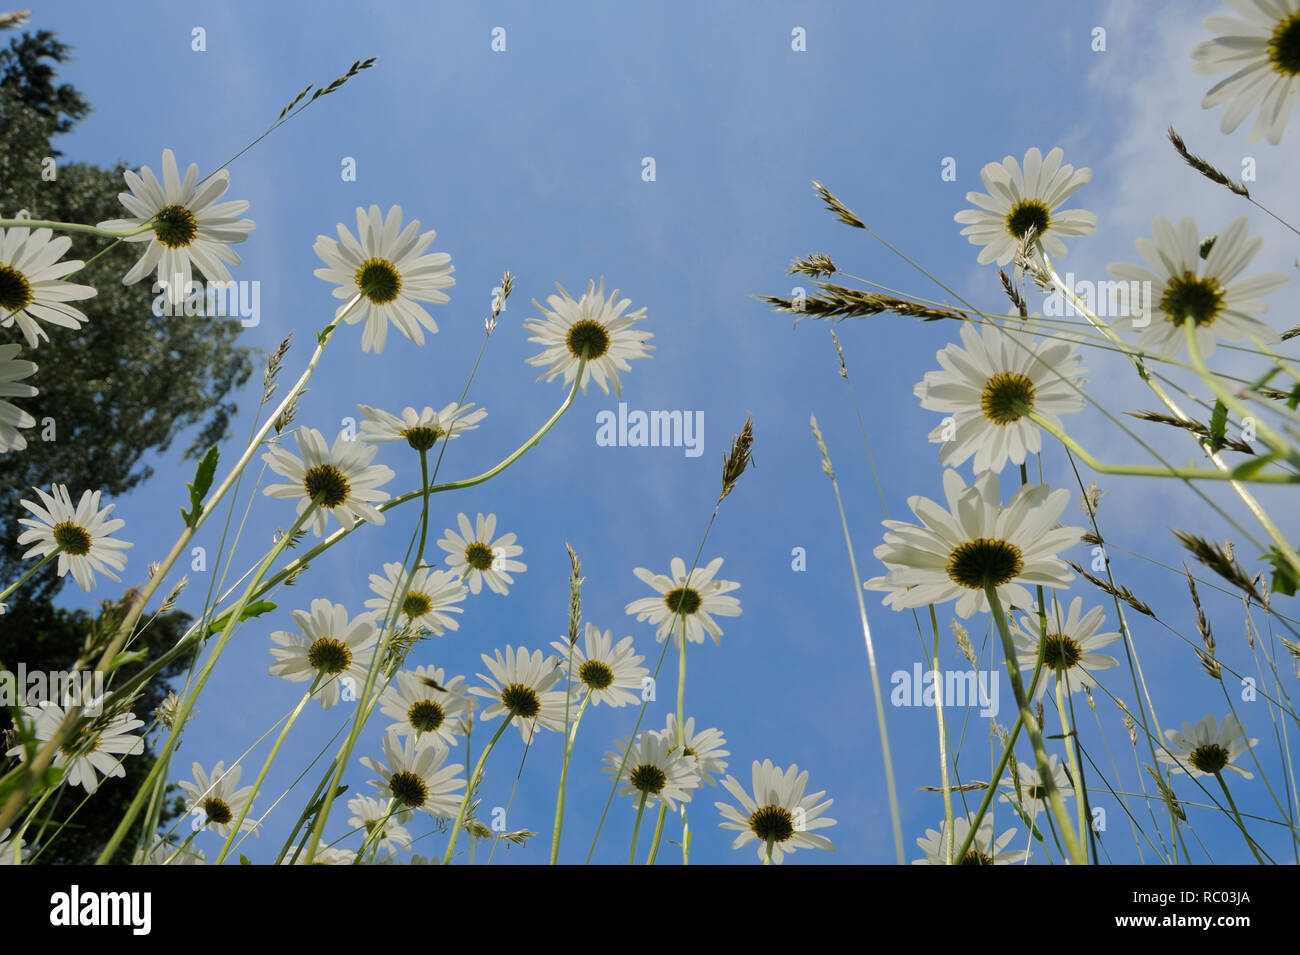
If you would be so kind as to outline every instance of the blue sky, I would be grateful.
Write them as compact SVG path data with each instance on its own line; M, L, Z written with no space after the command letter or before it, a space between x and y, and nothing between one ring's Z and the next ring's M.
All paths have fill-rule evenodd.
M547 649L567 623L567 540L583 560L585 617L658 659L652 629L623 614L626 602L651 594L631 573L693 556L713 506L728 440L753 414L756 464L723 506L701 559L726 558L719 576L739 582L743 616L723 621L724 641L688 649L687 714L726 733L732 773L748 785L752 760L797 763L833 801L835 856L801 850L789 862L892 862L893 845L866 659L841 529L807 421L816 413L834 459L863 576L876 576L883 510L826 326L775 314L753 297L812 284L785 272L792 257L824 250L845 272L944 301L951 298L868 236L836 224L809 187L821 179L878 232L982 309L1006 310L996 277L952 221L985 163L1059 145L1094 177L1072 204L1100 215L1097 236L1073 243L1065 266L1099 278L1110 261L1130 261L1153 216L1195 215L1208 233L1248 207L1185 170L1162 136L1172 120L1195 148L1234 172L1245 154L1258 158L1258 196L1281 211L1294 206L1297 161L1289 149L1221 134L1187 54L1215 4L798 4L410 3L289 5L137 3L50 3L31 19L77 49L60 78L79 86L96 110L58 145L71 160L157 166L164 147L206 172L260 133L308 81L323 85L362 57L379 61L232 164L230 198L249 199L256 226L234 277L261 282L261 322L243 340L266 351L295 331L282 382L295 378L334 306L311 244L362 205L397 205L431 229L457 269L451 304L433 310L441 330L420 349L393 333L382 356L360 352L360 326L343 327L330 343L297 419L332 436L360 402L395 411L456 400L482 339L482 319L504 268L518 281L468 396L490 412L482 428L449 447L442 477L476 475L513 450L563 399L558 383L537 383L523 321L559 282L575 295L600 278L646 309L656 351L623 377L627 407L703 412L704 449L598 447L595 416L619 404L593 384L542 444L493 482L436 500L432 528L453 527L456 513L496 512L502 530L517 532L528 567L507 596L471 596L459 632L424 643L411 658L477 679L480 654L508 644ZM332 553L275 598L281 610L246 626L219 665L177 757L172 777L237 756L295 704L301 689L267 675L271 630L291 627L288 612L323 594L361 611L369 574L401 556L419 510L410 504ZM888 316L838 325L892 516L906 518L909 495L942 496L937 451L926 439L938 416L919 407L911 392L956 328ZM1183 634L1196 635L1177 548L1166 527L1232 536L1180 487L1111 480L1099 517L1118 577ZM919 856L914 840L943 819L937 767L934 710L887 706L908 859ZM1164 726L1226 713L1223 697L1179 638L1139 617L1134 633ZM600 760L612 741L630 732L634 711L599 708L585 716L573 761L562 861L581 861L609 788ZM118 502L136 578L170 546L191 465L169 455L150 484ZM559 767L558 738L547 735L530 752L508 825L541 833L529 848L497 852L497 862L545 861ZM1099 694L1096 707L1111 755L1079 696L1084 746L1124 792L1146 784L1113 702ZM256 803L264 811L350 714L311 707ZM883 682L922 659L913 620L866 596ZM694 862L753 863L752 847L734 853L713 804L721 790L700 791L690 808ZM1114 411L1153 406L1121 361L1089 352L1092 387ZM1254 674L1236 605L1203 588L1225 661ZM1106 460L1141 461L1139 450L1091 410L1070 431ZM236 576L293 516L289 506L258 496ZM1284 803L1277 743L1262 700L1237 706ZM489 762L485 805L506 805L522 750L512 730ZM308 791L295 790L244 850L257 862L272 857ZM1250 861L1239 835L1217 817L1199 813L1197 830L1214 861ZM959 769L963 780L988 780L988 720L970 714ZM595 860L624 860L634 812L627 797L614 802ZM1109 821L1102 841L1112 861L1137 861L1119 802L1098 794ZM1287 268L1295 237L1256 211L1252 226L1268 240L1257 267ZM670 651L645 725L659 729L674 701L676 651ZM392 444L377 458L397 470L394 494L416 487L419 467ZM1244 813L1279 814L1258 778L1233 790ZM950 634L951 606L939 608L944 666L966 669ZM1183 460L1196 449L1145 424L1142 436ZM378 756L384 717L374 717L356 754ZM256 379L242 399L235 435L252 427ZM1073 481L1058 453L1043 461L1048 480ZM1276 854L1287 840L1262 822L1253 834ZM1106 684L1132 706L1133 690L1122 667ZM194 573L184 607L202 598L208 575ZM346 781L362 792L370 775L354 762ZM342 835L348 813L338 804L327 834ZM1091 607L1101 596L1081 581L1071 589ZM943 157L957 160L957 182L940 180ZM506 51L491 50L493 27L506 28ZM191 50L192 28L206 30L206 52ZM1001 724L1014 720L1003 675ZM1106 28L1106 52L1091 49L1095 26ZM806 549L807 571L792 570L793 548ZM356 182L339 175L345 156L356 160ZM806 30L806 51L791 50L793 28ZM654 157L655 181L642 181L643 157ZM1183 780L1179 793L1194 803L1205 795ZM987 638L979 620L967 622L977 647ZM197 541L215 552L216 521ZM1167 571L1118 548L1140 552L1176 568ZM997 832L1017 824L999 805ZM1240 540L1248 568L1259 552ZM439 836L417 850L442 853Z

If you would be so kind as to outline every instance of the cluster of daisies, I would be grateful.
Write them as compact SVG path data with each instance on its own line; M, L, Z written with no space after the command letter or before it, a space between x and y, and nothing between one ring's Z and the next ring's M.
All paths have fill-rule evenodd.
M373 773L374 795L350 799L349 835L362 834L360 850L327 845L314 859L327 865L390 860L416 842L408 826L418 812L440 826L459 815L466 797L465 766L449 757L475 723L505 719L529 746L540 732L566 733L587 705L618 708L640 704L650 676L629 635L616 641L612 631L587 622L580 641L554 640L551 653L512 646L483 655L477 686L432 664L399 669L378 697L378 709L390 722L383 732L382 759L362 757L361 764ZM292 615L298 630L272 633L273 675L295 682L312 681L311 695L328 709L346 692L355 700L375 657L383 624L392 618L439 635L456 624L446 613L459 613L468 589L455 570L412 575L401 602L403 566L393 562L369 579L376 597L366 603L370 610L352 618L345 607L320 598ZM697 730L694 717L679 725L671 712L664 728L619 741L603 766L638 809L689 802L699 786L716 784L727 767L724 735L717 727ZM718 801L722 827L739 831L734 848L757 840L759 859L778 863L795 848L833 848L828 838L813 831L835 824L822 814L831 804L823 792L807 793L808 772L763 761L753 763L750 791L729 774L720 781L740 806ZM719 642L722 632L714 617L739 615L738 583L715 578L722 558L688 572L681 558L673 558L668 576L637 568L635 574L660 595L629 602L625 612L654 625L660 642L674 631L699 644L707 634ZM218 764L209 772L196 762L192 781L181 782L195 826L230 838L233 826L256 834L260 819L253 814L253 787L238 788L242 767ZM443 544L456 543L447 563L482 574L490 588L507 593L505 571L475 570L465 554L492 538L496 517L479 515L475 524L460 514L461 536L448 529ZM206 860L201 850L185 844L185 858L172 858L169 864Z
M1105 630L1105 612L1075 596L1066 611L1054 594L1046 608L1037 607L1030 588L1066 589L1074 576L1060 554L1081 540L1083 528L1060 525L1070 494L1024 481L1004 505L998 477L1008 464L1024 468L1028 455L1042 452L1042 430L1059 431L1062 416L1086 407L1085 372L1075 343L1059 337L1036 338L1026 330L1031 322L1019 316L960 328L960 340L937 353L939 370L928 372L913 390L922 407L945 416L928 438L939 445L945 503L915 495L908 504L920 523L886 520L884 540L874 553L888 571L863 585L886 594L884 603L896 610L953 602L960 618L992 611L986 589L992 587L1003 606L1025 611L1011 629L1019 668L1032 672L1041 655L1044 671L1036 688L1038 699L1057 681L1067 695L1096 686L1096 675L1119 661L1100 652L1122 636ZM1134 301L1110 326L1115 333L1136 334L1136 350L1178 357L1192 340L1200 355L1211 355L1218 340L1274 343L1280 334L1260 317L1268 310L1262 299L1288 283L1284 273L1244 274L1263 244L1243 214L1206 239L1190 217L1174 224L1159 216L1152 224L1152 238L1135 242L1145 265L1113 263L1110 276L1152 290L1147 302ZM1090 211L1063 207L1091 178L1091 171L1064 163L1064 150L1031 148L1019 163L1013 155L985 166L979 174L987 191L966 193L972 207L953 217L979 251L979 264L1036 264L1045 276L1050 258L1067 253L1064 239L1091 235L1098 220ZM1278 143L1294 106L1300 102L1300 0L1229 0L1242 19L1213 15L1204 22L1218 36L1192 50L1197 72L1230 75L1207 93L1204 107L1227 106L1222 129L1231 133L1256 106L1260 112L1250 139ZM1226 769L1252 779L1235 761L1255 744L1233 715L1168 731L1159 759L1177 773L1218 775ZM954 843L971 845L961 864L1025 862L1028 853L1004 851L1013 831L994 839L992 820L984 819L969 838L973 816L917 841L929 862L944 862ZM1046 789L1036 770L1022 764L1004 798L1032 817L1043 808ZM1053 786L1069 799L1072 790L1064 768L1052 757ZM974 474L969 485L957 470L970 460Z
M378 689L377 706L390 721L380 744L381 758L362 758L377 793L349 800L350 826L366 835L360 850L323 847L313 861L347 865L410 848L415 812L444 821L464 812L467 780L449 755L474 722L505 718L530 742L537 731L566 732L576 707L637 705L649 677L631 643L587 623L584 641L556 641L553 655L511 646L482 657L481 686L431 665L396 670ZM515 533L498 533L496 514L461 515L436 543L445 553L444 567L389 562L369 577L373 596L359 615L325 598L291 614L296 629L271 633L272 676L303 685L324 709L359 699L377 667L383 673L385 635L399 631L420 638L456 630L467 594L506 594L525 566ZM299 527L323 537L333 520L347 533L362 523L382 525L394 469L376 461L382 445L402 442L421 455L480 426L486 410L454 402L440 409L407 407L398 414L360 404L360 431L328 437L310 426L294 429L297 454L274 442L262 458L281 481L265 487L265 495L295 503ZM356 233L339 223L336 239L319 235L314 250L326 266L316 271L341 302L333 321L363 322L362 352L383 352L390 324L417 346L439 328L425 306L446 304L455 281L449 254L430 250L437 235L393 207L385 214L375 206L356 209ZM230 281L229 267L241 262L231 246L246 240L255 223L240 217L248 202L219 202L230 184L225 170L200 181L196 164L181 178L171 150L164 152L161 181L149 168L125 174L128 190L119 196L130 216L99 224L146 249L122 281L130 285L153 273L172 302L184 300L197 269L210 280ZM561 286L524 326L543 351L527 360L547 379L585 390L590 380L618 396L630 360L650 358L652 336L636 327L646 316L615 290L606 296L603 280L575 299ZM0 234L0 303L5 327L16 324L33 348L48 337L39 322L77 328L89 319L66 303L92 297L95 289L63 281L83 263L60 260L71 240L20 228ZM723 733L669 715L666 727L624 741L605 768L641 805L678 805L726 769ZM721 782L742 808L718 801L724 828L740 830L735 846L758 840L759 858L776 862L798 847L833 848L828 839L811 831L835 824L822 815L831 802L806 792L808 772L754 762L750 790L728 775ZM112 536L123 526L90 490L75 505L65 485L21 503L32 513L19 543L32 545L25 557L54 560L88 592L98 572L118 581L131 545ZM628 603L626 612L653 626L660 643L677 630L684 642L721 641L718 617L739 615L738 583L717 579L722 557L690 570L676 557L667 576L637 567L635 575L657 594ZM140 720L122 711L82 727L54 758L67 783L93 793L102 778L124 776L123 759L144 751ZM261 827L253 806L258 785L240 786L243 767L219 762L209 770L195 762L191 780L181 781L193 832L211 831L228 840ZM19 357L19 345L0 346L0 397L35 397L35 364ZM21 450L32 416L0 400L0 450ZM208 860L189 840L159 843L146 855L153 864L197 864ZM56 733L73 701L28 708L35 736L44 742ZM21 858L22 840L1 844L11 859Z

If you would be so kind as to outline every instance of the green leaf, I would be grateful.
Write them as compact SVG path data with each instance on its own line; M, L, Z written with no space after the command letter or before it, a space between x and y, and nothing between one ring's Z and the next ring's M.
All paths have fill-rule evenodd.
M1265 467L1279 457L1277 451L1266 455L1255 457L1234 468L1231 473L1232 477L1239 480L1248 480Z
M203 500L212 484L219 455L217 446L212 445L199 464L196 473L194 483L189 485L191 511L187 513L184 509L180 510L187 527L193 527L203 512Z
M246 865L252 865L251 861L247 857L241 853L239 856L239 863L241 866Z
M108 667L108 672L112 672L121 667L128 664L139 662L148 658L149 654L148 650L142 649L134 651L126 651L118 654L110 663Z
M1216 399L1209 425L1209 439L1212 450L1217 451L1223 448L1227 422L1227 409L1223 402Z
M1294 411L1300 403L1300 383L1298 383L1292 390L1289 395L1287 403L1288 407Z
M1277 547L1273 547L1268 554L1264 555L1260 560L1273 564L1274 572L1270 585L1271 593L1280 593L1290 596L1295 596L1300 586L1300 575Z
M276 609L277 605L269 601L259 600L251 603L246 606L239 618L241 622L248 619L254 618ZM230 614L227 613L210 624L205 636L209 636L224 631L229 622Z

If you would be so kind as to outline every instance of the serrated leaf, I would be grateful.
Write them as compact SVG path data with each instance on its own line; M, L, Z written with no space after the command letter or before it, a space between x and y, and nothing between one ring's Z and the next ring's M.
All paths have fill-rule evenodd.
M1274 593L1279 593L1289 596L1295 596L1300 586L1300 577L1290 562L1277 547L1273 547L1268 554L1259 559L1271 563L1274 569L1274 573L1270 583L1270 590Z
M277 605L269 601L259 600L247 605L239 618L241 622L248 619L254 618L276 609ZM209 636L223 631L229 623L230 614L227 613L210 624L205 636Z
M211 486L214 476L219 454L217 447L213 445L208 451L199 464L196 473L194 483L187 485L189 489L191 511L187 513L184 509L180 510L187 527L193 527L203 512L203 500Z
M1217 452L1223 448L1227 424L1227 408L1221 400L1216 399L1209 425L1209 439L1212 450Z

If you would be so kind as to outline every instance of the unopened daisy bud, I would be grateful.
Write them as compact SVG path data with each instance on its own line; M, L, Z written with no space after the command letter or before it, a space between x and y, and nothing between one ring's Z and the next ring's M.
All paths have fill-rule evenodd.
M27 22L32 10L24 10L0 14L0 29L6 29L23 25Z
M734 437L730 451L724 460L724 466L722 480L722 489L719 499L719 503L731 493L737 481L749 465L753 463L751 448L753 443L752 415L746 421L739 435Z

